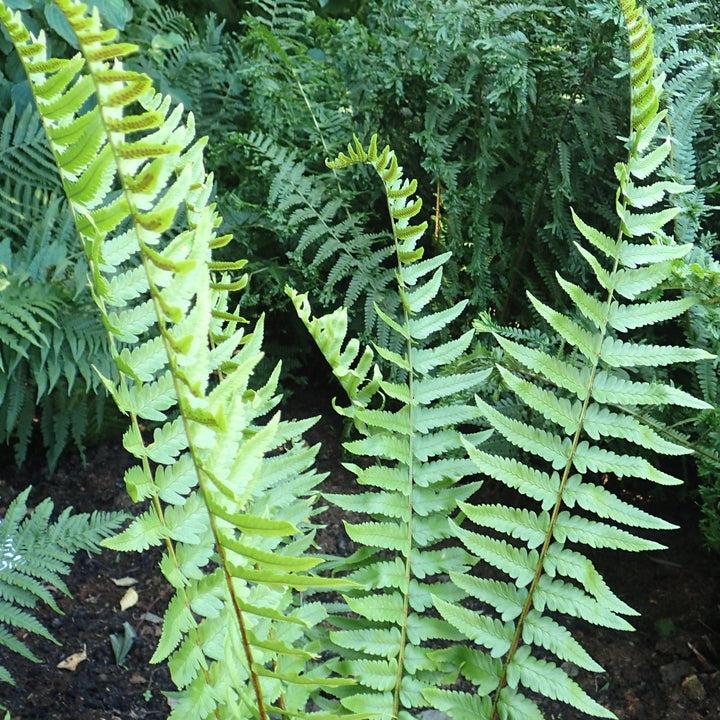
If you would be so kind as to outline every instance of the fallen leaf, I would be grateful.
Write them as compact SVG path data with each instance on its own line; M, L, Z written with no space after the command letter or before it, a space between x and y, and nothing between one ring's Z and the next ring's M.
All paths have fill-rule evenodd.
M133 673L133 674L128 681L132 684L143 684L147 681L146 680L143 676L138 673Z
M128 587L137 584L137 579L131 577L125 576L127 577L115 578L111 578L111 580L116 586L123 587Z
M83 650L80 652L72 654L68 656L57 664L57 668L67 670L71 672L75 671L79 663L87 659L86 646L83 646Z
M134 589L130 588L123 596L120 601L120 609L125 610L132 607L137 604L139 598L138 594Z

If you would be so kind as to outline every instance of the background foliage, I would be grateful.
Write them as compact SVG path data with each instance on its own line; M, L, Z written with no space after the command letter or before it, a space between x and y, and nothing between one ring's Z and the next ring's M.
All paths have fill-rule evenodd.
M248 317L270 308L277 341L294 348L298 361L287 363L299 379L308 345L293 330L282 288L286 282L309 290L327 306L362 303L354 331L363 338L379 328L373 302L393 302L391 268L380 236L382 197L363 174L342 185L322 164L354 132L364 138L379 126L419 183L419 193L434 218L426 242L428 254L452 250L441 291L444 302L466 296L477 313L486 312L502 326L532 327L537 322L521 298L528 289L544 300L565 304L554 283L555 267L586 281L586 270L570 250L577 234L566 209L572 204L588 209L588 222L604 222L612 198L611 165L621 144L627 108L615 60L623 50L619 11L611 2L506 3L386 0L350 3L261 0L246 3L138 0L94 0L102 18L143 50L131 62L152 76L160 89L195 113L201 133L212 137L207 160L217 179L217 199L236 242L227 255L249 257L252 275L243 303ZM0 81L0 259L8 284L0 297L2 353L0 432L15 443L17 461L23 461L34 426L40 425L51 468L68 441L82 448L84 435L103 421L104 392L91 365L111 374L101 324L88 309L84 262L77 254L73 227L18 63L3 36ZM674 175L684 182L695 182L697 190L680 199L687 211L679 222L679 240L699 240L694 257L680 262L668 285L708 297L686 320L687 339L712 351L718 347L715 256L719 175L717 14L709 4L656 0L648 4L659 29L655 46L667 76L668 131L676 141ZM32 22L53 27L52 49L60 55L69 50L67 28L45 0L15 0L8 5L27 10ZM710 464L718 453L715 412L666 420L698 428ZM703 496L711 542L720 494L712 464L703 465ZM709 364L698 376L685 378L709 399L716 397L716 367ZM481 337L474 357L488 357Z
M434 216L424 244L429 255L451 250L441 290L442 301L469 298L471 309L503 327L528 328L534 342L552 349L554 341L535 328L536 319L523 299L525 290L565 308L568 301L555 282L555 269L587 283L588 270L571 248L578 235L567 208L583 207L588 223L607 223L613 198L612 165L626 134L627 100L620 71L625 43L619 10L613 2L508 3L385 0L339 9L289 0L259 0L244 6L245 14L228 16L224 26L193 3L183 3L184 17L145 1L136 11L137 33L147 49L143 69L199 115L201 131L210 134L209 163L218 180L218 201L237 244L228 251L249 258L252 276L244 301L247 315L270 307L285 358L291 346L301 359L309 352L302 336L293 333L281 289L286 282L310 291L326 307L362 305L352 329L363 339L378 331L382 342L391 343L372 306L376 302L393 308L393 269L382 235L382 197L366 176L359 174L344 184L321 163L339 151L352 133L365 138L379 127L415 178L426 209ZM693 257L679 261L666 285L707 298L687 316L686 339L717 354L716 259L719 178L717 14L705 3L656 0L648 5L658 27L656 53L666 74L667 133L673 137L672 178L697 188L675 200L684 208L675 228L679 242L698 241ZM696 426L707 454L701 462L701 494L708 540L717 545L718 487L711 457L718 455L716 411L663 418L681 434ZM710 401L717 396L717 366L707 362L697 375L688 370L683 381ZM498 360L481 335L473 351L475 362ZM176 32L170 49L152 21L172 15L173 22L163 21L164 32ZM663 326L646 331L647 342L665 340ZM303 366L290 362L297 378ZM663 370L653 371L658 380L666 379ZM499 391L498 402L513 402Z

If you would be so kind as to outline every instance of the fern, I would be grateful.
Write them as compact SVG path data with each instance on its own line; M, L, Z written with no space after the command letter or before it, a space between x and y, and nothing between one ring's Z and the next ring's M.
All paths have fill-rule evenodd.
M538 656L537 648L591 671L600 669L553 615L558 612L610 627L631 629L623 617L634 612L611 593L589 559L568 544L639 551L661 547L621 527L666 529L673 526L630 506L588 477L588 473L607 473L671 484L681 482L638 455L617 453L603 446L604 439L621 437L639 447L667 455L687 453L687 447L666 441L633 416L607 406L673 404L697 409L709 406L673 388L627 378L637 368L708 359L703 350L666 346L649 346L622 340L616 335L683 314L693 300L645 301L642 294L658 286L669 273L668 260L685 256L692 246L670 243L662 228L677 216L680 208L656 209L668 193L685 191L685 187L672 182L645 182L666 163L671 142L654 140L666 111L658 111L662 76L656 76L652 28L644 12L631 0L620 0L631 42L631 121L628 162L616 164L618 233L615 239L590 226L573 212L576 227L588 245L578 247L605 295L598 297L558 276L558 281L584 319L582 324L529 296L532 304L570 350L560 359L496 335L505 352L525 368L520 375L499 367L505 383L535 413L543 425L510 419L478 398L476 402L492 428L528 456L536 458L533 463L498 456L467 444L468 451L481 471L540 504L539 510L498 505L461 503L463 514L475 525L472 531L451 520L454 532L470 553L510 577L510 581L484 580L464 572L450 572L454 585L493 610L492 616L478 618L466 605L434 597L434 604L440 615L477 646L471 651L474 662L487 670L484 684L471 707L465 694L449 689L426 690L423 697L456 720L541 717L520 688L562 701L596 717L613 717L609 711L588 696L553 660ZM474 668L458 667L459 673L473 683ZM457 650L438 651L438 657L457 657ZM484 534L482 528L491 528L508 540ZM538 457L549 465L546 471L537 468ZM633 398L623 392L632 388Z
M275 224L286 237L297 238L294 248L287 253L291 261L307 275L318 274L325 277L318 300L330 305L338 295L345 307L361 306L363 322L359 331L363 339L375 338L380 345L397 349L397 339L387 325L380 321L375 306L384 307L386 312L394 313L399 306L394 287L394 271L387 261L394 254L384 234L363 232L365 217L359 213L348 212L341 197L330 183L309 173L302 163L267 137L257 133L251 133L242 139L255 153L260 154L274 166L275 172L269 189L268 198Z
M0 400L9 400L0 404L0 435L6 442L15 441L15 459L20 465L25 459L35 419L40 418L49 469L53 471L60 454L71 441L83 453L87 426L79 409L92 399L101 415L106 395L93 366L108 374L111 367L105 332L85 287L87 267L79 247L73 220L41 122L34 105L28 103L19 118L14 105L6 115L0 131L0 229L0 264L5 268L8 285L0 296L0 368ZM86 399L88 392L96 397Z
M307 296L287 292L351 402L339 412L353 421L360 437L345 444L358 461L346 465L369 490L327 499L369 518L345 526L359 548L349 559L332 561L341 579L319 577L320 558L311 554L318 477L311 467L317 450L300 441L312 421L286 422L276 412L279 368L262 384L251 379L262 357L263 321L247 331L230 294L245 287L244 262L217 258L213 253L231 239L216 232L222 221L210 199L214 179L204 171L204 140L196 140L194 118L153 90L149 77L123 65L136 46L121 42L76 0L57 0L79 52L67 61L49 58L44 33L34 36L0 0L0 20L19 51L89 266L90 283L118 374L102 373L102 382L130 423L123 444L140 462L124 476L129 495L150 505L107 547L138 551L164 545L161 570L174 589L153 661L167 660L178 693L171 719L302 717L329 720L339 716L414 719L428 704L458 720L542 717L521 687L604 718L612 715L565 675L554 658L601 670L556 616L565 614L621 630L634 611L613 594L578 546L641 550L661 547L625 528L671 528L593 483L591 474L606 473L670 484L678 481L639 454L618 451L611 438L668 456L687 452L631 410L667 404L705 410L708 404L669 384L647 381L638 369L708 359L706 351L627 341L624 333L677 317L689 308L692 298L659 299L659 289L691 246L675 244L663 230L681 211L661 205L667 195L687 190L676 178L648 179L665 169L672 143L658 136L660 78L655 75L651 26L632 0L620 0L631 37L631 120L628 162L616 165L618 236L613 239L565 209L584 242L577 249L602 291L599 297L561 277L557 281L577 313L563 314L533 295L529 301L551 328L548 334L528 335L491 326L511 363L496 370L523 413L507 413L479 398L470 406L460 395L484 386L492 369L456 370L473 337L472 329L448 341L449 329L467 307L467 300L439 309L448 252L425 258L420 242L426 224L412 224L422 205L415 182L404 180L394 152L357 141L330 163L332 169L371 164L382 180L391 220L393 244L374 257L394 257L397 292L373 307L378 328L399 341L364 348L349 336L346 310L313 319ZM285 208L322 243L320 229L336 223L337 206L305 179L305 168L288 155L279 164L312 201L288 200ZM480 482L460 483L476 469L530 498L520 506L471 502ZM278 8L288 8L288 26L297 29L296 3L263 2L260 34L281 24ZM558 134L558 187L571 185L572 157ZM499 88L494 101L525 103L529 85ZM306 592L342 589L341 603L307 602ZM492 433L525 454L508 458L491 450ZM474 565L482 560L511 580L477 577ZM522 15L526 8L508 2L495 10L502 19ZM459 427L483 416L490 429L463 435ZM270 160L281 153L259 134L252 141ZM288 31L283 54L305 45ZM343 252L343 235L332 236L327 252ZM457 690L459 676L475 688L472 693Z
M70 573L73 556L82 549L98 553L100 541L118 528L126 516L122 513L107 513L101 512L72 514L70 508L64 510L54 522L49 521L54 507L50 499L43 500L29 515L26 500L32 488L28 487L11 502L0 523L0 646L35 662L41 661L16 634L20 629L56 642L52 635L34 616L32 612L40 600L57 612L61 611L48 587L53 586L69 596L69 591L62 577ZM0 665L0 680L15 684L11 674L5 666Z
M205 173L202 156L204 140L195 140L192 114L183 121L182 108L171 109L170 100L154 93L148 76L123 68L122 59L136 48L116 40L116 32L101 29L97 13L87 17L84 5L72 0L57 3L73 30L80 52L68 61L48 58L44 33L32 37L20 18L0 3L0 17L18 51L35 97L89 263L92 291L107 330L120 381L103 380L118 406L131 420L123 444L141 462L126 473L127 488L133 500L150 499L150 507L107 546L123 550L141 550L153 545L166 545L161 569L176 592L169 604L154 662L167 659L180 696L171 718L243 717L248 711L264 719L274 712L303 713L311 688L344 681L306 679L303 628L312 627L326 616L319 603L296 605L290 591L343 584L309 573L321 560L303 555L313 540L310 500L319 477L310 469L316 450L295 442L311 422L284 422L274 412L278 369L262 387L251 387L251 373L261 359L262 319L251 333L243 331L228 294L244 286L244 277L232 278L244 263L213 260L212 251L230 240L214 231L221 221L209 200L213 179ZM158 424L151 436L142 432L147 420Z
M225 22L211 14L197 27L180 11L153 1L136 10L132 26L127 29L126 36L138 45L142 52L128 59L132 68L145 72L153 79L158 90L194 113L201 132L218 136L236 129L238 108L242 107L240 74L245 68L241 57L236 56L235 44L224 30Z
M337 411L352 420L362 439L346 443L344 448L361 459L345 466L357 475L358 483L373 489L356 494L324 496L344 510L369 514L369 522L345 523L346 532L361 548L343 564L352 571L346 577L362 586L345 594L342 612L352 611L356 617L332 616L336 630L330 632L328 647L339 656L327 665L338 674L355 678L357 684L339 694L342 707L352 712L372 712L384 717L410 718L408 711L426 705L420 690L444 681L445 675L430 659L426 639L455 640L459 636L449 623L425 614L434 592L449 601L465 595L441 581L441 574L468 568L468 553L442 544L451 535L447 517L455 513L457 503L470 497L480 484L460 482L474 467L462 450L462 435L452 426L473 420L479 411L454 399L458 392L479 387L488 377L490 370L442 375L441 370L466 350L472 339L472 330L450 343L438 342L438 335L465 309L465 300L439 313L428 309L441 286L443 266L449 254L422 260L423 251L418 245L427 223L411 224L422 204L414 195L418 183L404 180L395 155L387 147L379 151L375 135L366 151L358 141L328 166L337 169L360 163L372 166L383 181L392 223L400 310L375 307L380 320L403 340L397 353L376 345L376 351L404 382L384 380L369 347L362 351L358 339L347 340L347 312L343 309L321 318L312 318L307 296L288 291L299 314L348 396L350 405Z
M68 292L66 282L34 282L27 277L28 270L21 273L8 275L8 285L0 294L0 336L3 346L0 352L0 434L6 441L15 440L15 459L19 465L25 460L35 420L40 419L48 466L53 471L61 453L71 442L83 453L88 427L87 405L94 405L96 418L91 427L99 428L103 419L106 396L94 367L110 374L107 340L104 329L92 305L82 296L74 298ZM28 267L18 253L8 254L9 264ZM28 241L28 257L33 246L32 237ZM0 258L8 247L0 245Z

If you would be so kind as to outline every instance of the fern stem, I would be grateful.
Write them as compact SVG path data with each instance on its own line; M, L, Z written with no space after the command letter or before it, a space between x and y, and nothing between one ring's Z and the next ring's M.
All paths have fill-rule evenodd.
M440 224L440 210L441 190L441 186L439 180L437 183L436 195L436 199L434 231L434 240L437 242L439 238Z
M263 695L258 675L254 668L254 662L253 655L243 613L239 605L232 577L229 572L225 549L220 541L215 518L209 509L208 503L206 501L210 523L219 557L222 565L223 571L237 621L240 629L243 647L248 665L248 672L251 678L256 699L260 720L267 720ZM202 471L197 465L194 451L191 448L191 453L196 466L201 493L205 496L205 489L204 482L201 477ZM183 421L187 426L187 421L183 415Z
M308 110L319 137L324 150L327 156L330 157L331 153L328 147L323 133L320 127L315 114L302 84L295 69L291 67L291 72L302 96L304 102ZM342 187L336 170L333 167L332 172L335 179L339 195L342 195ZM346 204L345 208L346 216L350 217L350 211Z
M404 657L407 638L407 623L408 619L411 571L411 557L413 522L414 451L414 407L415 403L414 382L414 375L412 359L412 343L411 339L409 309L405 295L406 285L403 274L403 263L400 257L400 247L391 208L387 185L381 175L385 190L396 252L398 272L397 282L400 296L402 300L403 324L406 335L406 352L409 365L408 374L408 393L409 397L408 408L409 435L408 440L408 504L407 539L405 563L405 585L403 603L401 634L398 653L396 678L393 695L393 718L397 718L400 705L400 691L403 674Z

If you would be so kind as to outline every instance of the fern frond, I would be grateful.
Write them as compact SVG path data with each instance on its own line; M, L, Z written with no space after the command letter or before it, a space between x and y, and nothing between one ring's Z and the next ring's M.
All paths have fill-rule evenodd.
M73 557L78 550L99 551L99 542L117 529L126 517L124 513L71 514L71 508L65 509L54 523L49 520L54 506L50 499L43 500L31 513L27 513L27 498L32 488L28 487L12 501L0 523L0 645L35 662L41 662L14 633L13 628L26 631L56 642L52 635L31 613L39 600L44 602L57 612L61 612L47 586L53 586L70 595L62 576L69 574ZM0 666L0 678L14 684L12 677L5 667Z
M319 623L325 615L317 605L309 611L296 607L288 588L336 587L344 582L319 577L312 571L318 560L302 556L312 543L311 498L320 477L310 470L317 447L307 451L299 442L310 423L282 421L275 411L278 371L259 387L251 385L251 375L262 357L262 318L252 332L244 332L228 296L246 281L234 274L243 264L214 261L211 250L225 242L215 231L221 221L210 201L213 182L203 167L204 140L195 140L194 119L153 90L147 75L123 68L123 60L135 47L117 40L117 32L102 30L97 12L87 17L85 6L73 0L57 3L76 36L79 53L71 59L49 62L44 34L32 37L19 16L0 3L0 17L18 51L36 100L88 260L92 292L106 329L119 380L103 374L102 381L130 423L123 444L141 463L125 475L132 497L150 499L152 506L106 546L136 550L164 543L166 552L160 567L175 591L153 661L166 659L182 697L171 718L189 710L197 718L240 716L238 708L249 702L261 719L273 714L276 702L287 711L301 713L316 682L305 678L306 637L283 626ZM160 423L150 435L141 431L142 416Z
M505 353L523 367L518 373L500 366L500 377L528 409L522 418L510 417L477 397L476 402L489 425L531 460L506 458L466 445L479 470L537 502L541 509L460 501L461 513L479 529L488 528L509 540L469 530L452 520L453 530L468 552L509 576L512 582L479 580L473 574L453 572L451 579L460 589L492 608L492 616L480 616L464 604L433 598L440 615L495 660L491 681L479 691L478 716L486 719L534 717L528 700L517 692L520 687L566 703L591 716L613 717L612 713L591 698L563 672L554 659L536 657L534 648L542 648L560 661L572 657L582 668L601 670L550 611L581 618L606 627L632 629L622 616L635 613L611 594L589 560L566 544L640 551L663 547L617 525L667 529L673 526L632 507L593 481L594 473L641 478L664 484L681 482L639 455L618 453L603 446L607 438L621 438L650 451L673 454L687 452L683 446L669 441L622 406L675 404L687 407L707 406L680 389L635 379L636 368L702 361L709 355L701 349L641 344L615 336L637 327L651 326L686 312L697 299L657 300L657 288L672 272L671 260L686 256L691 246L674 244L664 228L679 215L679 207L663 209L660 203L673 194L688 191L688 186L651 178L663 170L671 154L671 140L660 137L659 128L666 113L658 110L663 77L656 74L652 28L645 12L631 0L620 0L630 39L631 127L628 162L616 164L618 234L613 238L583 222L573 211L574 225L591 247L577 246L601 289L598 295L558 276L557 280L579 313L572 317L529 295L532 305L557 335L565 352L559 357L495 334ZM469 717L461 695L442 690L425 690L426 699L455 718ZM459 671L471 683L473 672ZM652 300L642 300L652 290Z
M490 371L443 374L443 370L471 344L472 332L451 343L437 342L437 337L464 308L463 302L446 311L431 312L432 302L439 292L447 254L424 261L418 244L426 225L412 223L422 204L414 196L416 183L404 180L393 151L378 148L375 136L366 150L357 139L328 166L339 169L360 163L373 166L384 185L393 233L400 306L376 307L378 318L404 340L398 352L377 346L377 353L404 379L395 383L385 379L374 362L375 353L354 339L347 340L347 312L343 309L320 318L312 318L306 297L289 290L297 311L350 399L350 406L335 408L353 421L362 438L344 444L352 454L376 459L368 467L348 464L360 483L374 489L355 495L326 495L327 499L345 509L361 512L370 520L345 524L348 536L361 547L362 557L347 579L363 583L365 589L345 593L346 608L357 616L357 625L338 615L330 619L340 629L330 633L330 646L347 659L330 660L329 668L345 676L354 674L358 685L339 694L341 707L356 713L372 708L384 717L411 717L412 709L424 706L422 690L436 685L442 676L424 644L427 639L458 640L458 631L445 621L419 613L430 605L434 593L453 599L439 588L438 578L449 570L467 570L468 555L457 548L444 548L437 543L450 536L447 517L479 487L476 483L459 485L472 466L463 452L460 435L452 426L475 419L479 411L456 400L458 393L485 383Z

